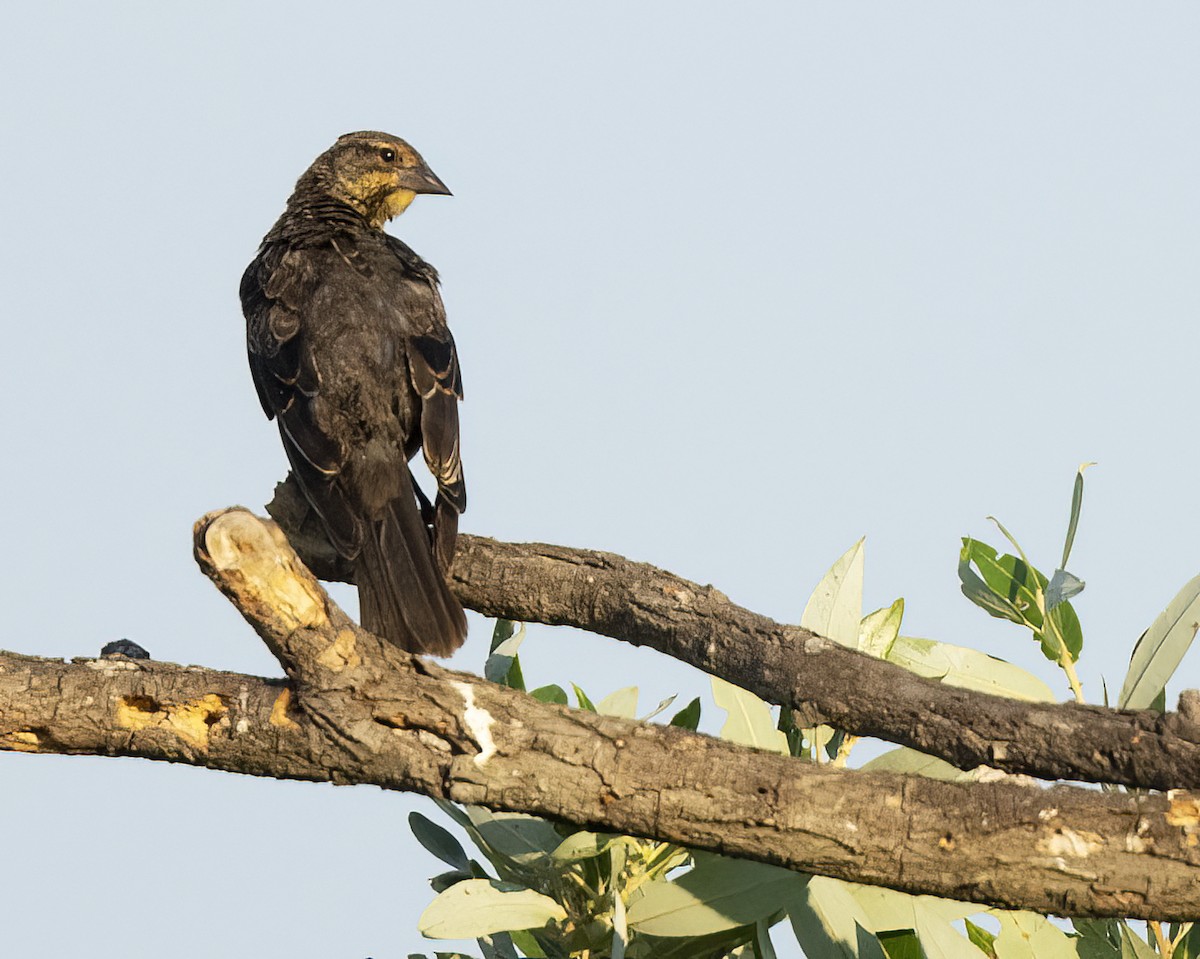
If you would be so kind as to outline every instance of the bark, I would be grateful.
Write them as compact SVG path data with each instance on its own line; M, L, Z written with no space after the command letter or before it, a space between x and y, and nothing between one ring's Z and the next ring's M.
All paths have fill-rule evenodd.
M288 682L143 661L113 660L66 662L0 654L0 750L140 756L266 776L364 783L560 819L580 826L651 837L855 881L883 884L903 890L1060 914L1185 919L1200 915L1200 802L1186 794L1142 795L1004 782L961 784L816 766L667 727L643 725L540 703L522 694L408 655L356 627L299 561L278 529L238 509L208 516L197 525L197 559L219 588L234 602L283 665Z
M1194 713L1115 710L1086 705L1029 703L945 685L839 645L800 627L783 625L734 604L722 592L614 554L542 544L513 544L462 534L453 568L453 588L463 605L488 616L575 627L656 650L748 689L767 701L800 711L805 726L825 723L858 735L879 738L935 755L966 771L983 766L1045 779L1111 783L1150 789L1200 788L1200 726ZM290 482L279 485L269 511L286 531L303 558L322 578L352 583L352 572L337 560L298 491Z

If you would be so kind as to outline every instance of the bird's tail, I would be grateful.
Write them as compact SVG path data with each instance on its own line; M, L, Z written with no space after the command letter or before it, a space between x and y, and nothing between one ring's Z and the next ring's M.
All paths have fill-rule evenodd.
M359 592L361 621L364 628L410 652L447 657L463 643L468 628L462 606L451 593L442 572L435 562L429 529L422 520L413 496L403 496L390 501L379 520L369 524L356 563L356 580Z

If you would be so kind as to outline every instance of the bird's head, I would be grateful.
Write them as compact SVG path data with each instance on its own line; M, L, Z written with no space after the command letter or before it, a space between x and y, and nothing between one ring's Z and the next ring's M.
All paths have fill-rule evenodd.
M417 194L451 195L449 191L417 152L405 141L389 134L373 131L363 131L341 135L334 145L317 159L302 178L298 187L315 188L351 206L365 217L375 228L381 228L386 221L403 213Z

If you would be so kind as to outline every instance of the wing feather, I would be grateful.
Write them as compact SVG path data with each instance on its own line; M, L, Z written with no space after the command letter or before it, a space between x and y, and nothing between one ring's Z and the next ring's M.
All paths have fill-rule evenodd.
M460 513L466 510L466 492L462 469L459 440L458 404L462 397L462 382L455 346L449 331L444 329L416 336L410 339L409 368L413 384L421 399L421 419L422 449L427 466L437 480L439 493Z
M304 339L305 306L312 300L318 278L305 250L286 250L266 245L244 273L240 293L246 321L249 363L259 399L268 418L276 418L288 460L311 505L321 515L335 548L348 559L357 555L363 536L362 522L337 480L348 455L342 444L323 430L314 415L313 402L320 392L321 372Z

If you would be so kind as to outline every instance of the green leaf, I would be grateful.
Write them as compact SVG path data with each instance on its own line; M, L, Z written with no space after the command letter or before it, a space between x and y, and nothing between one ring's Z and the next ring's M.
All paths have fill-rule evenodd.
M520 949L523 954L531 959L546 959L546 954L532 934L523 930L511 930L509 934L516 947Z
M450 870L432 877L429 881L431 888L437 893L441 893L455 884L462 881L474 878L483 878L474 876L471 871Z
M1036 628L1042 626L1042 614L1038 604L1038 597L1047 584L1046 577L1038 570L1019 557L1006 553L997 557L994 565L988 567L988 575L994 578L1007 576L1007 585L997 584L1008 590L1006 595L1020 611L1025 625Z
M1164 689L1192 642L1200 625L1200 575L1186 584L1140 638L1133 651L1130 665L1117 702L1118 708L1138 709L1149 707L1159 690Z
M596 707L580 687L572 682L573 690L575 694L579 708L595 713L597 711Z
M644 895L631 904L627 913L628 926L640 934L669 937L706 935L750 924L769 917L783 908L784 903L807 879L800 874L760 863L697 853L695 868L673 881L658 880L641 885Z
M850 891L850 884L817 875L795 894L787 908L795 936L808 959L885 959L882 946L869 930L869 919Z
M901 597L890 606L874 611L861 620L857 644L857 649L876 658L886 658L898 635L904 611L904 601Z
M1084 485L1083 474L1088 467L1096 465L1092 462L1080 464L1074 483L1069 523L1062 556L1061 567L1065 568L1068 563L1076 532L1080 515Z
M1085 583L1063 568L1055 569L1046 588L1045 595L1045 601L1048 610L1053 609L1061 603L1081 593L1085 587Z
M416 838L425 849L444 863L464 873L468 873L470 868L468 857L455 837L442 827L414 810L408 818L410 828Z
M915 637L899 636L893 644L887 659L917 674L956 686L1032 702L1056 702L1054 694L1042 680L1015 665L970 648Z
M778 959L769 934L770 923L766 920L758 920L755 925L753 949L756 959Z
M984 910L980 905L928 896L914 896L881 887L844 883L845 888L861 909L865 917L864 928L874 931L891 956L891 945L886 938L889 932L912 931L920 944L921 954L929 959L980 959L978 951L950 924ZM897 949L906 944L902 939L896 943Z
M1057 636L1061 636L1073 660L1077 660L1082 647L1083 638L1078 618L1065 596L1049 612L1054 629L1046 628L1038 598L1047 603L1046 593L1049 583L1045 575L1028 563L1023 555L1019 558L1009 554L997 556L995 549L979 541L964 538L959 565L959 575L964 595L996 617L1007 619L1030 628L1041 644L1044 655L1054 663L1060 660L1060 646ZM982 575L982 581L970 567L971 562L976 565ZM997 521L1004 535L1011 537Z
M511 937L506 933L501 932L493 935L478 938L477 942L481 949L484 959L519 959Z
M561 842L561 837L551 823L537 817L518 813L494 812L472 805L467 809L475 829L491 848L516 861L529 861L551 853Z
M1032 567L1024 551L1013 535L1009 532L1000 520L994 516L988 516L987 519L994 523L999 530L1009 542L1017 552L1023 562L1028 566Z
M688 705L674 715L670 721L669 725L695 731L698 727L701 716L701 703L698 697L692 700Z
M595 707L598 714L627 719L635 719L639 691L637 686L630 686L616 691L603 698Z
M979 950L953 927L939 911L934 908L923 908L919 906L915 908L916 914L916 931L928 959L981 959Z
M435 803L447 816L455 821L459 825L465 828L469 828L472 824L470 818L464 809L455 804L443 799L437 798L433 798Z
M734 929L702 936L671 938L649 936L643 933L635 935L626 951L627 959L712 959L716 957L754 959L753 952L754 926L744 926Z
M793 756L799 756L802 751L803 731L795 725L794 711L786 707L781 707L777 717L776 728L785 735L789 748L789 754Z
M1074 939L1065 933L1045 916L1021 911L988 910L999 919L1001 928L993 944L997 959L1078 959Z
M933 921L948 923L981 912L985 908L978 904L968 903L928 896L915 896L882 887L845 883L845 887L861 908L867 919L866 926L870 931L915 929L919 911Z
M929 959L980 959L976 949L949 924L957 920L982 911L980 905L926 896L914 896L888 889L842 882L842 887L857 904L865 918L859 922L865 929L877 933L900 930L914 930L924 954ZM830 884L841 882L836 880L827 880Z
M496 651L500 644L512 637L517 632L516 623L506 619L497 619L494 627L489 649L489 654Z
M968 781L972 778L970 773L959 769L939 758L930 756L908 747L900 747L882 754L861 766L862 771L885 772L919 775L934 779L953 782Z
M994 944L996 937L986 929L973 923L968 919L964 919L968 940L973 944L990 959L996 959Z
M1173 959L1197 959L1200 955L1200 923L1187 923L1190 927L1176 946Z
M846 740L846 731L825 726L820 726L813 730L814 734L825 730L829 730L831 734L823 747L829 759L832 760L836 758L841 747Z
M1079 959L1121 959L1121 944L1120 923L1114 919L1071 919L1073 926L1077 934L1076 947Z
M470 862L471 870L471 874L470 878L483 879L488 879L495 878L476 860L472 858ZM472 831L473 839L477 834Z
M530 692L532 697L542 702L556 704L565 706L568 705L568 697L564 690L556 684L545 685Z
M562 837L548 821L539 818L522 814L498 812L494 813L482 807L470 806L466 808L472 824L467 828L475 842L501 874L501 878L514 879L514 871L540 866L562 842Z
M554 849L552 856L555 860L566 862L574 862L595 858L605 852L620 837L604 834L599 834L587 831L580 831L571 834Z
M1057 635L1063 639L1073 661L1078 661L1083 642L1082 631L1077 615L1069 602L1065 601L1058 605L1048 614L1057 629ZM1050 629L1037 631L1036 635L1042 646L1043 655L1056 663L1059 659L1059 650L1057 639Z
M524 682L516 652L526 636L523 623L515 634L497 644L485 662L484 675L488 681L524 691ZM500 632L498 624L496 633Z
M1157 951L1144 940L1134 934L1125 922L1121 922L1119 928L1121 939L1121 953L1122 959L1157 959Z
M551 921L561 921L567 918L565 910L553 899L515 884L484 880L469 880L457 884L439 895L425 910L418 921L418 931L430 938L451 939L474 938L511 930L542 928Z
M467 954L457 952L442 952L440 951L433 954L436 959L475 959ZM429 959L425 954L408 954L407 959Z
M801 617L800 626L851 648L856 648L862 615L861 611L864 561L864 540L861 539L836 561L814 590Z
M898 930L878 933L877 937L888 959L926 959L919 940L913 930Z
M1013 572L1006 571L999 563L995 549L982 542L964 537L958 567L961 590L968 599L994 617L1006 619L1022 625L1029 625L1025 613L1034 597L1023 595L1028 592L1026 583L1027 571L1023 565L1019 571L1014 567ZM978 567L982 577L971 568L973 562Z
M712 693L717 706L729 712L720 734L721 738L737 743L788 755L787 737L777 729L770 707L754 694L714 676L711 680Z
M1048 615L1052 625L1046 628L1035 630L1035 638L1039 641L1043 655L1049 660L1056 663L1060 661L1062 654L1062 645L1065 645L1072 661L1077 661L1082 647L1082 634L1078 618L1069 602L1064 602L1052 610Z

